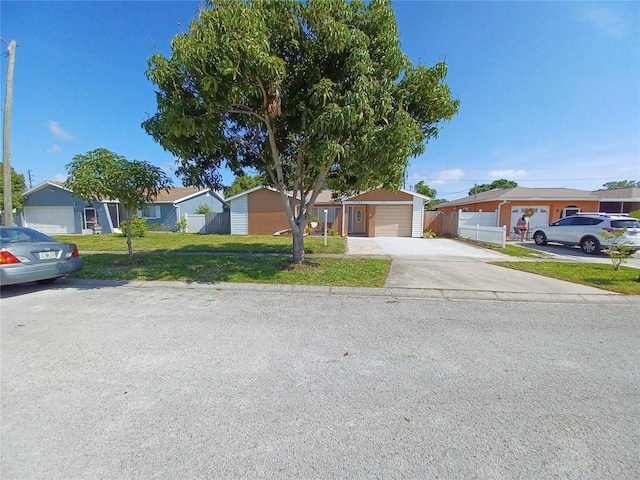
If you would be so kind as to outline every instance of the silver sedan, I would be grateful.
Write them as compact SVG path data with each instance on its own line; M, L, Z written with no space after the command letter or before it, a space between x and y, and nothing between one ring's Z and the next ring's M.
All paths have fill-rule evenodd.
M75 244L60 242L38 231L29 228L15 227L0 227L0 285L9 285L29 282L50 283L59 278L82 269L83 261Z

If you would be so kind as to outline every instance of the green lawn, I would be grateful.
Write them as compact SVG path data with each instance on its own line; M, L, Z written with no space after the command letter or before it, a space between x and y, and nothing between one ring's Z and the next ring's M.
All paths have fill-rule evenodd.
M144 237L134 237L132 243L134 252L217 252L240 253L279 253L292 254L292 237L282 236L242 236L220 235L205 235L189 233L166 233L150 232ZM98 235L54 235L57 240L76 244L81 254L85 251L127 252L126 238L120 235L110 234L100 234ZM324 239L320 237L305 237L305 253L323 253L340 254L346 252L346 239L341 237L328 237L328 245L324 247Z
M586 285L625 294L640 295L640 283L638 279L639 273L637 269L623 266L616 272L610 264L544 261L534 262L491 262L493 264L527 272L534 273L575 283Z
M390 260L366 259L314 258L301 265L292 265L288 256L263 254L255 255L219 255L160 253L155 255L139 254L130 261L128 255L116 254L106 254L84 255L84 269L71 277L80 278L122 280L143 280L180 281L206 283L217 282L308 285L363 287L383 287L391 264Z

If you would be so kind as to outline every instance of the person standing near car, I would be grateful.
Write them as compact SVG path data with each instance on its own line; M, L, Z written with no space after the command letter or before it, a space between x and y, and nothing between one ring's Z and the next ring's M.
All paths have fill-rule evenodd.
M516 226L519 230L520 232L520 237L521 241L525 241L528 229L529 229L529 220L525 213L518 221Z

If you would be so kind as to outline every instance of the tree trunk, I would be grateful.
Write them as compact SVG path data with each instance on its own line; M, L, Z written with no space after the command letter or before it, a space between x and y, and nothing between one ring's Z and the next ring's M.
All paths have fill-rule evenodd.
M294 225L296 226L292 226L293 248L293 263L298 264L302 264L305 260L304 243L304 229L298 225Z
M128 214L128 218L126 232L128 251L130 260L132 260L133 256L132 246L131 231L131 222L132 216L130 211Z

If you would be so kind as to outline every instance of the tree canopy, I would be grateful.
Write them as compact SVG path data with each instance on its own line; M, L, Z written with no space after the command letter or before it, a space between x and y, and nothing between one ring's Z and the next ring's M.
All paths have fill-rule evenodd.
M149 60L148 77L157 87L158 112L143 123L143 128L178 159L177 173L186 184L221 188L221 170L225 167L238 174L246 170L257 171L279 191L292 230L294 263L304 260L303 235L310 210L324 185L344 195L382 186L394 189L401 188L409 158L423 153L427 142L437 137L439 122L451 119L458 111L459 101L453 99L444 81L448 66L442 61L430 68L420 65L415 68L401 50L398 29L390 0L352 0L310 0L304 3L294 0L210 0L191 23L188 31L173 38L169 59L156 52Z
M498 179L489 184L483 184L474 186L473 188L469 190L468 195L471 196L479 193L496 189L505 189L514 188L518 186L517 182L504 179Z
M628 180L623 180L619 181L614 181L608 182L602 185L608 190L627 188L635 187L640 189L640 181Z
M447 200L441 199L437 199L437 191L424 183L424 181L420 181L414 185L414 190L418 193L430 197L431 199L430 201L425 203L424 208L426 210L434 210L436 206L443 203L447 203Z
M233 182L230 186L224 188L224 192L225 198L238 194L244 191L255 187L264 185L266 184L266 180L263 175L257 175L253 176L247 175L239 175L241 176L236 176Z
M73 195L91 202L97 202L107 200L117 200L128 215L127 230L127 241L130 257L132 256L131 233L130 228L132 215L147 204L154 201L160 191L169 189L173 181L159 168L145 161L129 160L106 149L100 148L83 155L77 155L65 166L69 175L65 183L65 187L71 190Z
M25 198L23 194L26 190L25 176L18 173L11 167L11 194L13 208L17 209L21 208L24 202ZM4 206L4 171L3 162L0 162L0 206Z

